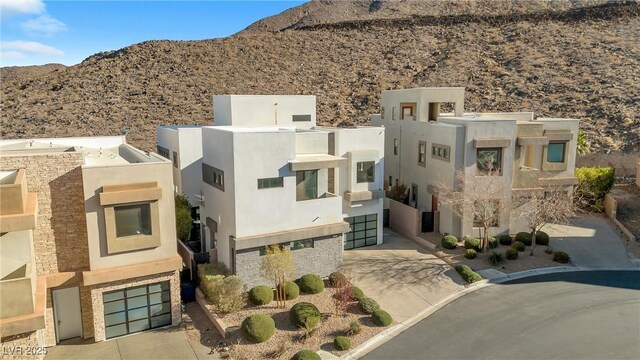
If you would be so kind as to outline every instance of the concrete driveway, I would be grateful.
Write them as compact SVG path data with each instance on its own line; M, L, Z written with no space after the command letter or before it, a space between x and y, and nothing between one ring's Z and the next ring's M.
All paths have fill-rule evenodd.
M392 315L395 321L400 322L408 319L422 310L436 304L456 291L463 288L463 283L453 268L434 255L428 249L385 228L384 233L384 244L376 246L368 247L345 251L343 257L343 263L341 270L351 278L354 283L364 291L365 295L373 298L387 311Z
M542 230L549 234L551 238L550 245L553 249L567 252L570 256L574 265L582 267L597 268L617 268L636 267L637 265L630 261L623 241L605 218L601 216L589 215L575 219L570 225L548 225Z

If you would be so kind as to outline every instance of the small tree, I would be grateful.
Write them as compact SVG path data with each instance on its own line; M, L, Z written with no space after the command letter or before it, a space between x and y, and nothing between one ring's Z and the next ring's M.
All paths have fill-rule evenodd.
M286 308L286 303L285 284L287 280L295 277L296 273L295 265L289 248L279 245L273 245L265 247L265 256L262 257L261 266L261 276L266 279L273 280L276 291L275 298L277 307L282 308Z
M401 203L405 204L407 200L407 194L408 190L407 186L403 183L391 187L387 192L386 196L392 199Z
M182 194L176 194L175 197L176 234L179 240L185 241L189 239L190 232L192 227L191 206L186 196Z
M348 279L349 277L345 275L344 277L337 277L334 284L335 292L333 298L334 304L335 306L336 316L345 316L348 309L349 304L352 300L353 296L352 292L352 288L349 280Z

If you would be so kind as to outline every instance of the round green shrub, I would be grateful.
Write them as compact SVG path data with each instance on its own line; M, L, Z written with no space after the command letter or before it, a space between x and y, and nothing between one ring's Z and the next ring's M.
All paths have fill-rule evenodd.
M471 283L482 280L483 279L480 275L475 272L467 265L458 265L454 268L467 283Z
M334 345L337 350L342 351L348 350L351 346L350 340L347 337L343 336L339 336L334 339Z
M296 304L290 309L289 314L289 318L292 324L301 327L315 328L320 322L321 316L320 312L316 306L310 303L306 302L301 302Z
M563 263L568 263L570 260L570 256L565 252L561 251L557 251L553 253L553 257L552 260L556 262Z
M482 250L480 248L481 241L479 239L473 238L467 238L464 243L465 250L466 249L473 249L477 251L478 251Z
M321 357L315 352L311 350L306 350L306 349L300 351L293 355L294 356L290 359L293 360L321 360Z
M498 246L498 240L494 237L490 236L489 238L488 236L488 248L493 249L497 248Z
M469 259L473 259L476 258L477 254L477 251L473 249L467 249L465 252L465 258Z
M455 249L457 246L458 240L455 236L451 235L445 235L441 240L441 246L446 249Z
M511 246L511 248L516 249L516 250L521 252L525 250L525 244L519 241L515 241Z
M286 300L292 300L298 297L300 292L298 285L295 282L291 281L286 281L284 285L284 289Z
M380 307L379 305L374 299L366 297L363 297L363 298L359 300L359 304L362 311L368 314L372 314L374 311L379 309Z
M324 290L324 282L320 276L316 274L305 274L300 280L299 286L300 290L304 293L311 294L318 294Z
M518 242L518 241L521 242L527 246L531 246L532 238L531 239L531 234L527 232L520 232L516 234L515 241Z
M270 316L263 314L256 314L248 317L243 321L241 327L244 337L249 340L256 343L261 343L271 338L275 331L275 321Z
M359 301L361 299L365 297L364 293L363 292L360 288L356 287L351 287L351 295L352 299Z
M259 285L250 289L248 296L250 303L257 306L262 305L266 305L272 302L274 296L272 288L265 285Z
M347 283L347 279L345 275L339 272L334 272L329 275L329 280L332 286L337 286L341 284L345 284Z
M385 311L381 309L377 309L379 310L374 311L372 315L372 319L374 323L375 324L379 326L386 326L390 325L393 321L392 317Z
M536 244L539 245L545 245L545 246L549 244L550 237L549 236L547 233L541 231L537 231L539 232L536 232Z
M518 250L517 250L513 248L510 248L505 251L505 258L509 260L516 260L518 257Z
M512 239L511 235L507 234L503 234L498 237L499 241L500 244L503 245L508 246L512 244Z

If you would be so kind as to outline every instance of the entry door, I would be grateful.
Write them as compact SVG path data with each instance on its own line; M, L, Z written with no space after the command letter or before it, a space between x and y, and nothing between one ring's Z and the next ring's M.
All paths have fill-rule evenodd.
M80 301L79 291L79 287L73 287L69 288L52 290L56 334L58 342L68 339L82 336L82 325Z

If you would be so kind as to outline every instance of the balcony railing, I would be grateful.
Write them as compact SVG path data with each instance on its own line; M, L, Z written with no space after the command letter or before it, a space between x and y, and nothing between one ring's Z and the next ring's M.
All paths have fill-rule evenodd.
M24 264L5 276L0 281L0 299L2 299L0 307L0 319L10 318L11 317L30 314L34 312L33 295L33 288L35 284L34 276L30 264Z

